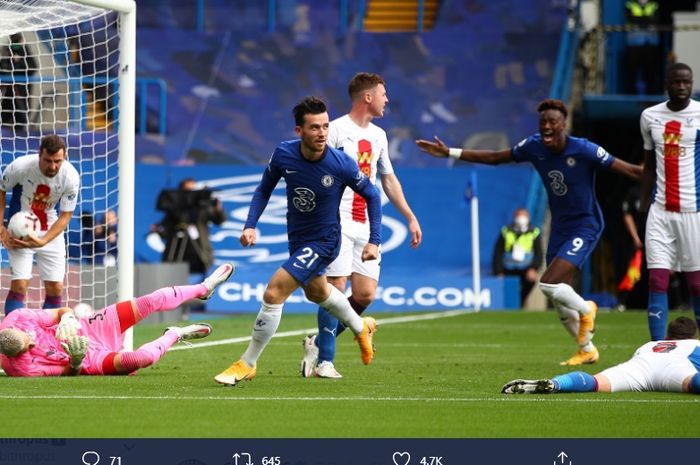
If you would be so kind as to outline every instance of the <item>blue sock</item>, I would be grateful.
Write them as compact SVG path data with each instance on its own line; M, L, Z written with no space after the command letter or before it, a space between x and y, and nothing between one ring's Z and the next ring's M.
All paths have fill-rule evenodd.
M45 298L42 308L45 309L50 309L61 308L62 306L62 297L60 296L48 296L48 294Z
M668 316L668 300L667 293L650 292L647 317L651 338L651 340L664 340L666 333L666 328Z
M691 379L689 386L689 392L692 393L696 394L700 394L700 372L694 375Z
M336 347L336 341L337 327L339 323L336 318L323 308L319 307L317 317L319 333L316 338L315 342L319 349L318 359L319 363L323 361L333 361L335 357Z
M696 324L700 329L700 296L693 296L692 299L692 305L695 317Z
M20 309L25 307L25 303L26 295L12 291L8 291L5 303L5 314L7 315L11 312L15 310Z
M555 391L560 392L593 392L597 390L597 383L594 377L587 373L579 371L557 376L552 379L555 386Z

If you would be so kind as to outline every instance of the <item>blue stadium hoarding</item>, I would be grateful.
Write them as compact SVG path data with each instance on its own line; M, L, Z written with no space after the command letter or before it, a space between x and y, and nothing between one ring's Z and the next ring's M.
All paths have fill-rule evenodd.
M471 232L469 228L471 209L464 194L470 169L428 168L398 168L397 172L410 205L421 223L424 237L421 246L414 250L409 247L410 237L403 218L385 198L383 212L383 256L380 289L374 308L378 310L407 310L473 308L475 299L471 281ZM200 182L200 186L212 189L227 213L227 220L219 227L211 227L211 240L217 263L232 261L236 263L237 273L230 283L225 284L208 305L210 309L225 311L256 311L266 282L280 264L288 257L286 232L284 183L280 182L258 224L258 242L254 248L242 248L238 240L247 215L250 199L260 178L262 168L226 165L179 167L139 164L137 168L136 201L136 259L141 262L157 262L161 260L162 240L151 232L151 226L163 217L155 208L157 196L162 188L175 188L181 179L191 176ZM480 179L481 210L480 220L482 284L481 307L485 309L517 308L517 290L511 278L503 279L490 276L491 252L502 224L509 221L513 210L525 202L532 169L524 164L500 167L473 167ZM294 295L285 308L291 311L312 311L314 307L305 301L300 292Z

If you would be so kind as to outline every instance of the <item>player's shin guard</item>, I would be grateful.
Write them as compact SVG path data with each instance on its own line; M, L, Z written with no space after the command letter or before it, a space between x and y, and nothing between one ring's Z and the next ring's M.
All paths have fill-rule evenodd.
M545 295L556 305L558 303L566 308L578 311L581 314L586 314L590 312L590 308L587 302L578 294L574 290L571 286L565 283L549 284L551 283L540 283L540 288Z
M12 291L8 291L5 303L5 313L6 315L15 310L25 307L26 294L22 294L17 292Z
M255 322L252 333L251 340L247 349L241 357L242 360L251 367L255 366L260 355L278 328L281 319L283 304L269 304L263 301Z
M356 335L362 332L364 326L363 321L360 317L353 309L345 295L340 291L331 285L329 284L330 293L327 299L319 303L321 307L327 310L341 322L352 330Z
M594 377L587 373L579 371L557 376L552 379L555 387L555 392L593 392L597 391L597 382Z
M319 307L317 317L319 333L316 337L315 342L319 349L318 358L318 362L327 361L331 362L335 359L336 345L336 337L339 323L337 319L322 307Z

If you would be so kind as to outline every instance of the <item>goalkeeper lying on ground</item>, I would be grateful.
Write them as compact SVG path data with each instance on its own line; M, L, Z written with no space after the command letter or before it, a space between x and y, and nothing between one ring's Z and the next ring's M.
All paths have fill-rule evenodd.
M105 375L128 374L149 366L158 361L172 345L181 340L205 337L211 333L211 326L207 324L194 324L184 327L171 327L159 338L142 346L135 351L122 351L124 331L154 312L171 310L188 300L197 298L205 300L211 297L215 288L229 278L234 270L233 264L223 264L200 284L162 288L150 294L109 306L89 316L77 320L71 308L36 310L24 308L11 313L0 323L0 363L8 376L54 376L83 374L90 375Z

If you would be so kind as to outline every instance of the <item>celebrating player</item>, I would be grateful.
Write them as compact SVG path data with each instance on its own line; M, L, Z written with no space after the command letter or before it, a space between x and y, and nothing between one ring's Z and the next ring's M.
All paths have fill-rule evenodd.
M382 187L390 201L406 219L411 237L410 247L417 248L423 238L420 225L405 199L402 187L394 172L388 153L388 143L385 131L370 122L375 118L382 118L388 100L384 81L379 75L365 72L354 75L347 89L353 105L349 113L330 122L327 145L342 150L357 161L361 171L367 175L372 183L376 183L377 173L381 176ZM330 283L343 293L350 277L352 294L349 298L351 306L360 316L373 300L376 293L380 269L381 256L376 260L362 261L362 251L369 238L369 227L365 200L350 189L346 189L341 200L340 213L342 228L341 250L338 256L328 267L326 274ZM332 314L319 307L318 314L318 335L308 336L304 341L305 354L301 364L301 373L305 378L313 375L324 378L342 378L335 368L334 363L336 339L345 329Z
M557 376L551 379L529 380L513 380L503 386L502 393L509 394L536 393L596 392L658 391L663 392L682 392L700 394L700 373L698 369L698 353L700 353L700 342L697 338L697 327L691 318L679 317L669 324L666 340L649 342L637 349L633 357L628 361L605 370L593 376L587 373L578 371Z
M592 342L597 307L594 302L584 300L571 286L574 277L593 250L604 228L603 217L595 195L595 169L606 168L638 180L642 168L613 157L603 148L585 139L573 137L566 134L567 108L561 100L548 99L541 102L538 107L539 119L539 133L526 138L511 149L496 151L449 148L436 136L434 142L423 140L415 141L420 149L436 157L447 157L488 164L497 164L509 162L531 162L540 175L547 191L552 219L546 258L548 266L540 280L540 288L558 310L562 324L575 339L579 347L578 351L561 365L578 365L598 362L599 352Z
M184 327L171 327L159 338L142 346L135 351L121 351L125 331L153 312L172 310L189 299L209 299L217 286L224 282L232 275L234 268L232 264L223 264L200 284L162 288L147 295L109 306L98 312L78 319L70 308L36 310L24 308L11 313L0 323L0 362L7 375L14 376L109 375L129 374L156 363L174 343L182 340L206 337L211 333L211 326L205 323L191 325Z
M255 227L278 181L284 176L286 182L287 204L287 229L290 257L276 272L268 282L253 329L251 342L241 358L215 377L216 382L232 386L244 379L252 379L256 374L257 360L279 325L284 302L298 287L302 287L308 299L330 312L354 333L361 350L362 361L368 365L373 357L372 337L376 327L374 319L357 315L343 293L328 283L324 274L327 266L338 256L341 243L341 229L338 211L341 198L346 187L350 187L367 201L370 226L369 238L363 249L362 260L377 260L380 241L381 201L378 191L354 161L343 152L326 145L329 128L329 119L325 103L314 97L307 97L294 107L295 130L300 139L283 142L276 148L253 196L240 242L244 247L255 245L257 237Z
M672 270L684 272L691 292L696 322L700 326L700 248L697 243L700 232L700 156L698 149L700 142L700 102L690 99L693 87L693 75L690 67L682 63L675 63L668 68L665 84L669 100L642 111L640 123L644 146L645 161L642 179L641 211L648 211L645 240L649 285L648 322L652 341L662 339L668 316L668 296L669 278Z
M29 281L32 275L32 261L36 254L40 276L44 283L45 297L43 308L59 308L62 304L63 282L65 274L66 250L64 232L76 207L80 184L80 175L67 159L66 146L62 138L56 135L49 135L42 138L38 155L27 155L17 158L6 167L0 181L0 219L4 216L7 191L13 190L9 216L20 210L34 212L40 221L40 233L23 238L15 238L0 223L0 237L3 245L7 248L11 272L11 282L5 303L5 314L24 306ZM56 211L56 203L60 208L60 215Z

